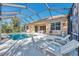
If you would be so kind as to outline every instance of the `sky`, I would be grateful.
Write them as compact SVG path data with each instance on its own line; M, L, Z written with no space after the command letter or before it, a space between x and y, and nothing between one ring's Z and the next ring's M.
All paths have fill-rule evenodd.
M72 7L72 3L51 3L49 4L49 3L48 4L44 4L44 3L16 3L20 5L26 6L26 9L23 9L24 8L10 7L10 6L3 6L1 7L1 11L3 11L3 12L14 12L15 11L15 12L21 12L16 15L13 15L13 16L17 16L20 20L21 21L21 24L25 25L24 24L30 23L30 22L33 22L33 21L40 20L44 18L49 17L50 15L49 11L47 9L46 5L48 6L48 8L51 8L52 9L52 8L55 8L59 10L51 10L51 14L52 14L52 16L55 16L55 15L64 15L69 13L69 10L61 10L62 8L71 8ZM8 15L11 16L11 14L3 15L3 16L7 16ZM31 18L26 17L26 15L31 16ZM28 8L30 8L32 11L29 11ZM10 21L7 21L10 22L11 20L10 20L11 18L6 20L10 20ZM39 14L37 15L37 14ZM38 15L40 15L38 16ZM32 18L32 19L31 18Z

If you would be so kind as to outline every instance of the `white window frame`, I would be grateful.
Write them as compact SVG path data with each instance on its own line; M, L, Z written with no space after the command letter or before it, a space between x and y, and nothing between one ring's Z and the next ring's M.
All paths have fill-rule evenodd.
M51 27L52 25L52 23L55 23L56 25L57 22L60 23L60 29L59 30L61 30L61 22L59 21L56 21L52 22L51 23ZM57 30L56 28L59 26L55 25L54 24L55 28L56 29L52 29L52 27L51 28L51 30Z

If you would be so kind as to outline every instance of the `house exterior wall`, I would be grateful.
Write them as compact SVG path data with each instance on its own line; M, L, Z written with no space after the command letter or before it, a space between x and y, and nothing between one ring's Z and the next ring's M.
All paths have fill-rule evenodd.
M28 24L26 26L30 27L29 28L29 32L31 33L35 33L35 28L36 24L38 27L41 26L46 26L46 34L61 35L63 31L66 35L67 33L68 24L67 26L68 22L68 21L67 17L59 17L61 18L57 18L52 20L42 20ZM53 22L60 22L61 24L61 29L59 30L51 30L51 23L55 23ZM52 31L52 33L49 32Z
M41 22L37 22L26 25L27 26L29 27L29 32L31 33L35 32L35 26L39 26L37 27L42 26L46 26L46 33L48 33L50 24L49 21L39 21Z
M61 23L60 28L61 26L60 30L52 30L52 34L55 35L61 35L63 33L67 34L68 23L68 19L66 18L57 18L59 19L52 20L50 23L51 26L51 23L60 22Z

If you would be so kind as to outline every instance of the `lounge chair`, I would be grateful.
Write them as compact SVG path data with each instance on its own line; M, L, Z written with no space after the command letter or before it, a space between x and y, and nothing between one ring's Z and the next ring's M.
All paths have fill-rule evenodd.
M48 50L46 49L51 49L52 52L55 52L55 49L50 47L51 44L58 45L56 46L60 46L62 45L58 43L53 41L51 42L49 42L45 40L41 40L37 42L35 42L36 48L43 50L43 53L47 54L45 52Z
M13 40L9 40L4 43L0 45L0 52L3 50L7 49L12 45L13 41ZM15 42L16 41L14 41L14 42Z
M49 41L54 41L60 43L61 44L65 44L70 41L69 39L70 35L68 35L64 37L56 36L49 36L45 39Z
M70 36L71 35L69 35L65 36L63 39L63 37L59 38L56 38L55 41L59 43L64 45L65 44L71 40L69 40Z
M48 46L45 48L43 49L47 52L49 52L57 56L61 55L59 56L64 55L70 52L79 47L79 42L75 40L73 40L71 41L66 44L62 46L63 45L59 46L59 51L58 51L50 46Z
M41 45L38 44L38 47L44 50L44 51L52 53L52 54L60 56L59 55L64 55L64 54L68 53L75 49L79 47L79 44L78 41L75 40L69 41L69 37L70 37L70 35L67 35L64 39L63 37L55 37L53 38L52 36L50 38L48 37L49 39L46 38L46 41L44 41L44 44L42 42ZM56 51L57 50L51 47L50 45L53 45L54 44L59 46L59 51ZM66 42L66 43L64 43L64 45L63 44L61 44L61 42ZM58 41L55 41L56 40L56 38L59 38L57 39ZM55 39L54 38L55 38ZM42 41L43 42L43 41ZM60 42L60 43L59 43Z

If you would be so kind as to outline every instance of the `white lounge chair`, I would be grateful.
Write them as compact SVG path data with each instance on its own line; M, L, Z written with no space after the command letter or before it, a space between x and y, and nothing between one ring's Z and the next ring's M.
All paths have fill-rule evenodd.
M50 50L55 52L55 49L50 47L51 43L52 44L59 46L63 46L62 45L58 43L53 41L51 42L49 42L45 40L41 40L37 42L35 43L37 44L35 44L37 48L38 48L42 50L43 50L44 54L46 51L46 49L52 49Z
M46 42L44 41L44 44L41 43L41 45L38 44L39 48L43 48L46 51L50 52L50 53L53 53L54 55L63 55L63 54L69 53L71 51L79 47L79 44L78 41L75 40L69 41L69 37L70 37L70 35L67 35L66 37L63 38L63 37L57 37L56 35L54 38L53 36L49 36L46 38L47 41ZM58 53L55 51L56 49L52 48L49 44L55 44L55 45L58 45L60 47L60 51ZM64 43L64 45L61 44L62 42L66 42L66 43ZM57 40L56 42L55 40ZM57 39L56 39L57 38Z
M69 40L70 35L68 35L64 37L56 36L48 36L46 39L49 41L54 41L59 43L64 44L70 41Z
M40 42L39 41L36 43L37 47L38 47L44 50L44 51L52 53L52 54L60 56L59 55L62 55L68 53L75 49L78 48L79 44L78 41L75 40L69 41L69 37L70 37L70 35L68 35L64 37L59 37L59 36L48 36L44 38L44 40L42 38ZM53 45L54 44L59 46L59 51L56 51L57 50L51 47L50 45ZM66 43L64 43L64 45L63 44L61 44L62 42L66 42ZM38 43L39 42L39 43ZM39 44L40 43L40 44ZM64 49L65 48L65 49Z
M62 36L61 38L54 40L57 42L61 44L65 44L71 40L69 40L70 36L71 35L67 35L67 36L63 38Z
M60 46L59 51L55 51L57 50L51 47L52 46L47 46L44 50L47 52L49 52L57 56L62 55L63 55L70 52L79 47L79 42L75 40L73 40L71 41L66 44L62 46Z

